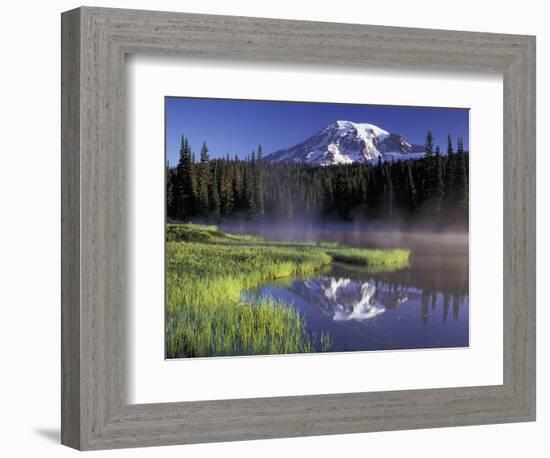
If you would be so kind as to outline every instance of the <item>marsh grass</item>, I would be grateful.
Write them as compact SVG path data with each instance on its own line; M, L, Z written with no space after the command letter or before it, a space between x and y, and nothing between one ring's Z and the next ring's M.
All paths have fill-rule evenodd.
M400 268L408 265L410 253L409 250L401 249L382 250L378 249L363 249L344 247L326 249L325 252L331 256L333 260L338 262L362 265L372 269L382 266L387 269L393 267Z
M305 242L271 242L258 237L227 234L212 226L187 224L183 225L167 225L167 265L166 358L298 353L329 350L332 344L330 335L322 333L319 337L307 335L305 319L289 304L265 298L258 303L243 301L242 293L268 281L311 274L336 260L366 266L382 266L386 262L390 269L408 264L408 252L404 250L373 250L350 248L336 244L320 244Z

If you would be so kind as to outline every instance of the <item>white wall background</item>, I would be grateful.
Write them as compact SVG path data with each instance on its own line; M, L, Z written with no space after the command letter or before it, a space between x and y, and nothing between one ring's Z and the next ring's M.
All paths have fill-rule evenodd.
M0 213L2 217L0 229L0 345L2 368L0 379L0 418L2 434L0 453L4 456L75 456L76 452L59 445L60 401L59 396L60 374L60 155L59 151L60 99L60 12L80 5L73 1L57 0L53 2L26 1L3 4L0 28L2 66L0 72ZM549 271L542 258L550 253L544 233L548 231L548 214L542 211L550 186L544 172L550 166L544 136L549 119L548 87L550 60L550 36L544 2L535 0L488 2L464 0L454 2L391 0L379 3L356 0L325 1L317 0L281 0L266 2L247 0L156 0L96 1L94 5L220 14L452 29L537 35L538 121L538 303L538 419L536 423L498 425L276 440L99 452L97 456L128 456L151 457L178 456L198 457L317 456L353 455L463 458L467 454L497 456L501 458L523 456L544 457L549 455L550 399L548 395L550 330L550 314L544 309L550 298L543 287Z

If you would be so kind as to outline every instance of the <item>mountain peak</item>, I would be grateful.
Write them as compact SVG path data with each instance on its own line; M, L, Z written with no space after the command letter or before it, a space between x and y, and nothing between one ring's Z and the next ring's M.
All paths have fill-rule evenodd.
M348 164L356 162L361 163L367 163L379 160L394 160L414 158L423 156L423 147L409 144L401 135L390 133L374 124L344 120L338 120L329 124L311 137L300 143L290 148L277 151L266 156L265 161L270 162L283 162L304 163L320 165Z
M351 129L354 129L359 132L365 132L372 136L379 137L384 136L388 136L389 134L388 132L373 124L365 123L361 123L345 120L337 120L336 124L339 130L343 131L347 131Z

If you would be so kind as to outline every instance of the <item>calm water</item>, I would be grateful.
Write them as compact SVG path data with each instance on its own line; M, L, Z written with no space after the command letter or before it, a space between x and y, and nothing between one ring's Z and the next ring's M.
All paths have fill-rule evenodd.
M360 247L395 248L410 248L412 255L409 268L387 273L368 273L359 268L342 264L335 264L308 277L288 279L262 285L258 288L244 293L244 299L251 301L266 297L281 299L290 304L305 317L310 336L328 332L332 339L331 351L354 351L469 346L468 239L464 234L407 233L393 231L371 231L359 226L334 225L318 227L258 226L244 225L222 227L224 231L260 235L268 239L289 240L313 240L334 241Z

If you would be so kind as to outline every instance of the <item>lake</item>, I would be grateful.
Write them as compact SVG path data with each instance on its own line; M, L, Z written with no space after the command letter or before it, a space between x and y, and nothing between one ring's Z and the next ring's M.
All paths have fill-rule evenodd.
M243 293L243 298L251 303L269 297L290 303L305 319L310 337L329 333L331 340L330 352L433 348L467 347L469 343L469 316L468 235L463 233L412 232L386 229L373 229L367 226L339 224L320 225L227 224L219 226L221 230L232 233L258 235L271 240L299 240L337 242L364 248L407 248L411 250L410 267L391 272L373 272L354 266L336 263L307 277L299 277L270 282ZM321 350L322 343L317 338L316 349Z

